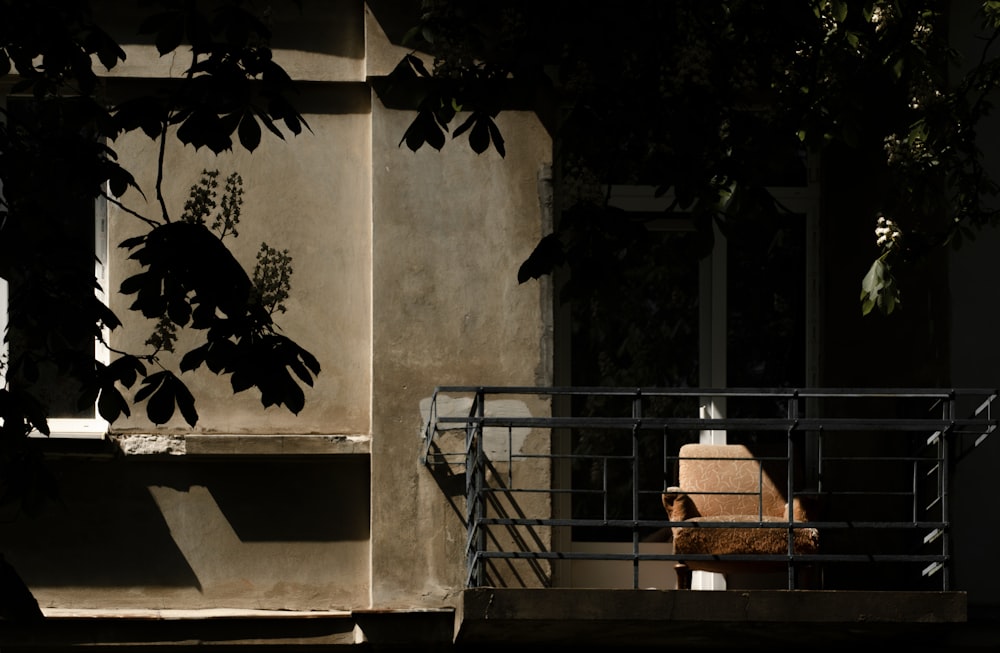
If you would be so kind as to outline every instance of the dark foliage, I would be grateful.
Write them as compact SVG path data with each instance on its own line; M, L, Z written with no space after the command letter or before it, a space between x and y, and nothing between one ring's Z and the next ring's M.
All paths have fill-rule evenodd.
M171 128L181 143L219 153L240 146L251 152L259 146L264 130L280 138L309 128L291 101L292 80L271 55L269 26L241 0L208 3L169 1L150 3L148 16L135 30L153 40L160 55L174 53L191 57L185 76L152 94L116 95L114 104L107 104L94 63L111 70L126 59L124 49L96 22L88 1L0 1L0 79L12 82L12 93L26 100L8 104L0 130L0 177L5 191L0 211L0 276L11 285L12 314L24 316L8 336L26 339L13 347L6 374L8 386L0 391L5 441L21 441L32 430L48 434L46 419L56 413L51 402L36 389L54 375L71 383L78 400L70 411L95 405L109 422L130 414L131 402L145 402L146 414L155 424L169 421L177 411L192 426L198 418L195 399L177 374L163 367L156 352L114 352L110 364L79 359L80 342L121 326L121 321L89 291L65 288L73 270L60 273L54 266L53 248L70 259L81 241L78 232L59 242L68 225L87 225L92 221L94 201L108 196L127 206L129 193L143 192L112 149L116 136L136 130L163 144ZM264 406L283 405L297 414L305 405L301 384L311 385L321 366L307 351L280 334L252 287L252 281L221 240L205 226L173 221L162 199L160 217L136 216L150 226L147 234L123 244L143 270L123 283L120 292L135 296L131 309L204 334L205 341L182 359L181 371L204 366L217 374L230 374L234 391L257 388ZM156 186L166 175L161 162ZM94 263L85 258L76 270Z
M880 215L891 221L894 238L859 241L877 260L862 285L862 310L889 313L899 304L899 288L892 271L918 263L935 247L958 244L998 221L996 180L987 175L978 141L981 120L989 114L1000 68L994 46L1000 24L1000 4L989 1L977 3L978 54L963 62L950 42L949 21L953 3L936 0L812 0L790 3L756 0L608 3L448 0L425 4L407 39L413 47L434 57L430 65L411 55L378 88L384 99L417 108L418 114L401 141L411 149L443 147L448 139L466 135L474 152L507 151L494 119L530 86L546 109L557 145L555 166L562 181L596 190L591 195L563 197L563 210L580 201L604 211L607 184L651 185L672 201L667 209L717 221L721 227L783 212L776 203L744 202L793 175L805 175L805 159L819 160L825 152L838 149L875 162L880 182L871 215L860 216L875 228ZM571 251L590 242L579 238L578 225L558 222L554 234L544 236L518 273L522 282L567 266L573 275L587 272L573 264L586 258Z

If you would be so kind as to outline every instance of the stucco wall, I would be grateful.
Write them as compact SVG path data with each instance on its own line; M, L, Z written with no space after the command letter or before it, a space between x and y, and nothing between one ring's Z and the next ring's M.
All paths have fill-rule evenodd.
M276 59L293 79L301 81L363 81L365 77L365 36L364 32L365 8L363 0L296 0L269 3L264 20L272 33L271 47L278 55ZM147 78L181 77L192 62L185 48L180 48L165 56L160 56L153 44L153 35L139 32L139 27L145 18L155 14L158 6L139 3L124 3L113 0L99 0L93 3L96 20L113 32L126 53L126 60L114 68L114 77Z
M193 430L178 416L163 426L149 422L141 405L112 425L113 434L170 436L178 444L184 435L260 437L303 434L359 436L365 443L343 455L252 456L238 446L224 456L179 455L184 446L159 447L160 455L122 454L104 446L97 456L52 459L63 502L0 534L0 546L46 607L75 608L355 610L371 606L441 606L452 601L466 579L461 498L419 463L423 404L438 384L534 385L551 383L550 302L546 282L517 283L517 269L542 235L543 217L536 177L551 155L551 140L534 113L506 112L499 121L508 143L506 159L491 151L477 156L462 142L414 153L398 145L413 113L384 109L365 82L365 70L383 73L396 50L374 24L366 32L377 60L365 62L364 3L306 1L303 22L280 25L297 36L275 38L276 57L294 77L310 80L296 101L311 130L281 142L266 132L258 151L215 153L168 142L162 188L172 219L178 219L188 194L205 169L240 173L245 195L238 238L226 240L238 260L251 272L262 240L292 255L292 287L287 313L276 318L284 333L314 354L323 367L298 416L281 407L262 408L255 389L234 395L228 381L204 370L181 375L196 397L200 418ZM145 230L142 222L113 204L109 210L112 308L126 323L111 335L114 348L140 352L154 325L128 309L131 299L114 291L137 267L116 244ZM157 219L156 145L142 134L130 134L111 144L146 195L131 192L119 199L132 211ZM108 85L111 98L150 76L180 74L179 62L160 60L141 39L129 47L129 62ZM532 431L517 441L521 452L548 451L548 436ZM545 484L549 470L543 465L526 470ZM550 406L539 401L523 410L544 415ZM180 352L198 336L182 336Z
M227 379L202 371L182 375L198 399L199 422L193 432L208 433L317 434L369 435L370 431L371 331L370 283L371 263L370 98L366 78L365 4L360 0L308 0L273 3L264 16L272 31L275 59L300 86L295 101L311 129L282 141L265 131L260 147L251 154L239 147L217 156L203 147L199 152L173 139L168 143L163 191L172 219L178 220L191 186L199 181L202 170L220 170L220 184L230 172L239 172L244 182L244 206L239 238L226 242L248 272L252 271L261 242L292 255L292 287L287 314L277 317L283 333L315 355L323 368L314 388L306 388L306 407L297 417L281 406L263 409L255 389L233 396ZM168 56L159 56L149 34L140 33L140 23L155 10L127 3L97 2L94 15L122 44L128 58L111 72L107 90L111 99L140 84L158 84L150 79L182 76L190 62L183 47ZM153 218L159 218L155 180L156 144L140 134L128 134L111 145L135 176L146 198L133 191L121 199L128 208ZM142 224L114 206L110 207L111 291L138 268L123 261L126 253L115 246L125 238L141 232ZM115 346L126 351L141 351L153 325L126 309L133 299L116 294L110 305L127 324L111 335ZM140 406L130 419L121 419L111 427L118 432L190 432L180 415L166 425L151 425ZM197 342L197 333L181 338L181 345ZM166 354L163 361L173 365L178 359Z
M252 460L104 460L66 459L50 461L50 469L59 485L60 497L35 516L22 516L17 527L0 529L0 550L29 585L42 608L188 610L211 608L293 610L346 610L366 605L368 597L368 545L367 457L347 456L310 461Z
M492 150L476 156L463 140L451 142L440 152L425 147L414 153L398 144L412 117L406 112L389 110L373 102L373 396L372 475L373 601L375 605L436 601L463 586L465 529L459 513L463 502L450 487L443 487L418 463L421 441L421 404L438 385L529 385L549 383L544 308L547 304L544 283L517 283L517 269L541 235L542 222L536 180L539 168L550 159L551 140L533 114L516 112L501 114L500 126L508 141L505 160ZM548 440L537 434L525 439L524 447L548 447ZM545 406L531 406L537 414L549 409Z
M297 416L283 407L262 408L258 391L251 389L234 396L228 380L201 369L182 376L196 397L200 418L196 432L369 434L371 332L370 287L371 265L370 131L369 96L365 85L349 84L317 89L302 98L303 113L312 130L282 141L266 133L259 148L252 155L238 148L218 156L203 148L200 152L175 140L168 143L163 191L174 220L179 218L191 187L206 169L220 171L220 188L229 172L239 172L244 182L244 200L238 238L225 240L246 270L251 273L262 241L292 255L291 293L286 312L275 317L283 333L314 354L323 368L313 388L306 388L306 408ZM149 202L132 191L122 199L130 208L157 218L154 143L141 134L132 134L113 144L126 165L142 171L136 177ZM111 306L127 325L111 335L116 348L139 351L154 326L127 308L133 298L115 294ZM128 236L142 232L143 224L116 207L110 209L110 237L112 249ZM131 418L113 424L117 431L164 430L149 423L140 407ZM112 265L112 290L139 267L120 258L127 252L119 249ZM164 428L176 432L189 431L179 414ZM200 334L194 332L181 342L194 343ZM170 364L178 359L166 355L164 360Z

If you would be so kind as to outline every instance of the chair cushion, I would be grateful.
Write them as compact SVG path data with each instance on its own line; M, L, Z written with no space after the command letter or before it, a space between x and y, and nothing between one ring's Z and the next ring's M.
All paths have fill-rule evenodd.
M788 539L787 530L783 528L745 527L737 528L715 527L675 527L673 531L674 539L674 552L678 554L784 554L788 552ZM793 528L794 553L799 554L815 553L818 549L819 537L817 528ZM696 517L686 521L692 522L754 522L761 521L757 515L717 515L710 517ZM763 521L774 522L783 521L785 519L765 516Z

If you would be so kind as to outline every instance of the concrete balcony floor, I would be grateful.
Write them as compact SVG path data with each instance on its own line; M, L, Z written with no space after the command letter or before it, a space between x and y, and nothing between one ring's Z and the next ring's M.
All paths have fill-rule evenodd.
M258 648L270 651L432 651L436 653L509 653L530 647L572 651L611 650L690 652L731 650L750 651L780 651L800 648L809 651L836 651L883 646L909 651L1000 651L1000 621L969 619L965 592L794 590L526 589L477 588L462 591L454 607L377 607L339 612L209 611L161 611L134 613L127 611L60 611L47 614L45 622L28 625L0 622L0 649L5 653L50 653L74 651L129 653L148 650L203 651L207 645L228 650Z
M1000 629L968 621L966 595L962 592L766 590L739 590L715 591L666 590L507 589L482 588L465 590L456 619L456 644L479 650L492 645L509 650L517 645L536 644L590 648L644 648L676 651L721 650L787 650L790 645L810 650L841 649L854 645L905 645L910 650L996 650L1000 644Z

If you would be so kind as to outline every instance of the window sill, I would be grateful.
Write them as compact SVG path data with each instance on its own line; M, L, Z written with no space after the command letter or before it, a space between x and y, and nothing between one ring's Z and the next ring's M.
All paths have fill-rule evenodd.
M113 440L120 452L127 456L168 455L174 456L259 455L273 456L278 455L370 455L370 435L337 435L287 434L279 435L257 434L190 434L185 436L149 434L110 434L109 439Z
M177 620L242 619L300 619L337 617L346 618L351 617L351 612L346 610L278 610L213 608L191 609L141 609L119 608L104 609L96 608L51 608L41 607L45 618L80 619L109 619L160 620L173 621Z

